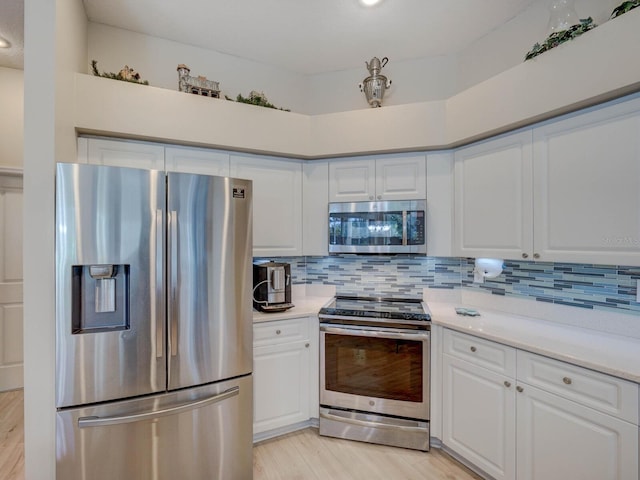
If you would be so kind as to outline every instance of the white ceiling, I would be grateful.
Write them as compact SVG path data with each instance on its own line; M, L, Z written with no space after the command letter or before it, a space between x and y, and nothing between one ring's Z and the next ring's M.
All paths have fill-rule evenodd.
M360 67L364 61L376 56L398 61L456 53L520 13L537 0L386 0L372 8L363 7L358 0L181 0L83 0L89 20L261 62L302 74L316 74ZM0 5L0 34L13 42L14 48L0 52L0 65L22 69L23 0L1 0Z

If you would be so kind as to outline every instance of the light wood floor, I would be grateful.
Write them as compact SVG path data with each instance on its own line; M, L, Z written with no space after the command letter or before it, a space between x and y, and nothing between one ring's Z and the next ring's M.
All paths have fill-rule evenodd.
M24 432L23 409L23 391L21 390L0 393L0 479L5 480L24 480Z
M254 480L421 480L475 480L481 478L438 449L431 449L429 453L411 450L318 436L316 429L307 429L254 446Z
M261 443L254 448L254 480L441 480L476 480L480 478L439 450L433 448L429 453L318 436L316 429L307 429ZM0 393L0 480L24 480L24 449L23 394L22 390Z

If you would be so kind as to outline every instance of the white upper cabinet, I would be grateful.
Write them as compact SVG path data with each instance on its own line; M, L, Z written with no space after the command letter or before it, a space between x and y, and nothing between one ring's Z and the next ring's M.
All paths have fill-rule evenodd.
M425 155L405 155L396 157L337 160L329 162L329 202L371 201L426 199L426 162Z
M309 255L324 256L328 255L328 234L329 230L328 221L328 161L322 160L320 161L308 161L303 163L303 255Z
M542 125L534 130L534 250L544 261L572 261L583 263L626 265L640 265L640 98Z
M629 101L615 103L546 123L534 129L501 137L460 149L455 153L455 202L454 255L469 257L491 257L548 261L624 265L640 265L640 98Z
M533 234L532 227L532 132L527 130L476 144L455 151L455 188L454 255L464 257L492 257L518 259L528 258L532 249Z
M375 174L375 159L361 159L356 160L349 160L331 161L329 164L329 202L371 201L375 199L375 189L376 185Z
M165 155L166 171L198 174L218 176L229 176L230 168L230 156L228 152L221 151L210 149L187 147L172 146L166 148Z
M295 160L289 160L258 156L247 156L231 154L230 172L233 177L253 180L253 254L258 257L281 256L297 256L302 254L302 162Z
M165 166L164 159L164 146L159 144L140 142L121 140L116 140L97 138L81 138L78 139L78 157L80 162L101 165L146 169L164 170Z

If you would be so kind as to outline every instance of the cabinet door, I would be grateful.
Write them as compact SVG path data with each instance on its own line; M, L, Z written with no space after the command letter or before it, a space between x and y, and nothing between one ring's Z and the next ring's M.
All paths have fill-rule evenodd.
M258 257L281 256L294 256L302 254L302 166L300 161L268 158L264 157L231 155L231 177L249 179L253 181L253 254Z
M565 480L569 479L592 480L638 480L638 427L634 425L525 384L520 384L521 392L517 394L518 429L517 440L517 480Z
M455 152L455 211L454 234L454 255L465 257L489 257L515 259L530 258L533 243L532 220L532 134L529 130L473 145Z
M393 200L403 200L426 199L426 159L424 155L416 155L412 156L405 156L401 158L384 158L376 160L376 200L388 201Z
M445 354L443 358L443 444L496 479L513 480L515 473L515 403L514 380Z
M310 349L309 342L305 341L254 348L254 435L267 431L288 426L300 422L306 421L310 418L309 405L309 373Z
M640 99L638 99L547 124L534 130L534 250L542 260L623 265L640 265Z
M329 234L328 217L328 161L311 161L303 163L303 255L328 256L328 238Z
M355 160L338 160L329 162L329 202L342 202L371 201L375 200L376 176L376 159L357 159Z
M205 149L185 147L167 147L165 151L166 172L176 172L220 176L229 176L229 153L210 149Z
M164 170L165 166L164 161L164 146L155 144L130 141L89 138L87 142L87 162L92 164L145 169Z
M428 194L427 209L427 250L429 256L435 256L448 257L452 256L452 243L454 208L454 161L453 152L439 152L427 155L427 163L426 182Z

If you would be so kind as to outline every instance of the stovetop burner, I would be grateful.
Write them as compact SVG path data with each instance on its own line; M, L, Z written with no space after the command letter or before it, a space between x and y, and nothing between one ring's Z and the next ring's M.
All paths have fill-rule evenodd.
M322 308L319 312L321 316L371 318L393 320L400 320L416 322L429 322L431 319L429 313L425 312L421 300L417 299L384 298L374 297L366 297L336 296L333 301Z

